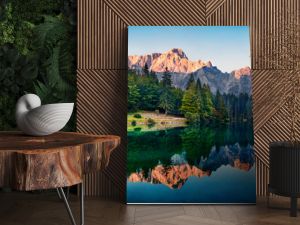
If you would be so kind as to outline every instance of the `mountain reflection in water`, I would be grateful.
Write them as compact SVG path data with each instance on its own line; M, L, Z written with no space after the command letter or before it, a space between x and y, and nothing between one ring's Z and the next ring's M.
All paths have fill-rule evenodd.
M245 171L249 171L252 167L254 163L254 159L252 146L249 143L247 146L241 147L239 143L235 143L234 145L227 145L219 147L213 146L210 151L209 155L206 157L202 157L198 160L195 160L193 165L189 164L186 158L186 152L183 152L180 154L177 153L171 156L169 165L164 165L160 163L153 168L149 168L149 170L145 171L141 168L136 171L131 173L128 177L128 182L145 182L153 184L163 184L167 186L172 189L178 189L182 188L186 181L192 176L200 178L204 176L210 176L213 172L218 170L223 165L228 165L234 168Z
M138 131L128 132L127 173L127 203L255 203L255 166L253 148L253 129L252 124L246 123L233 123L226 126L215 127L213 126L192 126L153 131Z

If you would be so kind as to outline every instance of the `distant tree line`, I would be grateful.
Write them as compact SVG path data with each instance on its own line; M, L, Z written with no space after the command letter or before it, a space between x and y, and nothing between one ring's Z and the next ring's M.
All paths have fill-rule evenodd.
M218 151L222 146L238 144L242 147L241 157L244 158L248 156L244 150L249 144L253 146L253 127L246 123L232 123L227 126L222 126L217 129L213 127L204 125L194 126L189 126L183 129L160 130L149 132L144 132L142 136L141 134L136 132L128 132L128 165L127 170L129 174L136 171L137 168L141 168L145 171L149 171L149 168L154 168L158 163L157 159L159 159L162 164L169 165L171 157L176 153L182 153L182 148L186 153L186 158L191 165L198 165L202 158L207 158L214 145ZM252 160L248 158L247 160Z
M135 112L141 110L151 110L149 111L159 110L167 114L178 115L183 116L187 119L189 123L197 123L216 122L220 123L244 121L252 120L252 97L242 92L238 97L232 94L221 94L218 90L214 96L207 84L201 84L200 80L195 81L192 75L189 81L186 90L181 90L172 86L172 82L171 75L167 68L163 74L160 82L153 71L149 71L147 63L139 74L136 70L128 70L128 112Z

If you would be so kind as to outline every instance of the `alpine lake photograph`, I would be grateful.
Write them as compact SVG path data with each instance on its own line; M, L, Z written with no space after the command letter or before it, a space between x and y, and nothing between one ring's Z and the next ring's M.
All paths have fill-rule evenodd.
M251 74L249 28L245 26L202 27L192 26L173 27L155 26L129 26L128 31L128 99L127 132L127 203L144 204L212 204L216 203L229 204L233 203L248 204L254 204L256 200L255 165L253 129Z

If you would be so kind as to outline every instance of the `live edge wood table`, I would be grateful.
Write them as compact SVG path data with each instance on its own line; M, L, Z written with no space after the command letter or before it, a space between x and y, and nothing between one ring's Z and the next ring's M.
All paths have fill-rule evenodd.
M25 135L20 132L0 132L0 187L7 187L21 191L28 191L46 189L57 189L58 194L65 204L67 211L73 225L77 225L62 187L67 187L78 184L80 196L80 223L84 225L84 193L82 181L85 174L92 173L103 169L108 165L110 154L120 143L120 137L109 135L90 135L68 132L58 132L49 136L35 137Z

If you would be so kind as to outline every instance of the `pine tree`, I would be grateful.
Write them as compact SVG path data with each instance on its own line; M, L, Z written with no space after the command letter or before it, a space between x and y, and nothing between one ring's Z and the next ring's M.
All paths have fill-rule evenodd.
M247 120L251 120L253 119L252 108L252 97L250 96L249 95L248 100L246 104L247 116Z
M158 80L156 74L153 70L150 70L149 77L153 79L154 80L156 84L158 84Z
M203 109L203 118L206 120L210 120L212 118L214 110L215 110L214 108L213 101L213 97L211 92L209 86L205 84L201 90L201 97Z
M189 80L187 84L186 89L189 89L191 86L195 81L194 82L194 78L193 74L191 74Z
M196 86L197 90L200 91L201 91L202 87L202 85L200 79L197 79Z
M163 110L164 108L165 114L168 114L168 112L174 109L175 105L175 103L172 95L169 90L165 90L160 97L159 106L159 108L160 106Z
M174 109L172 110L172 114L181 115L183 114L180 112L180 108L182 104L182 100L184 92L184 91L178 88L172 88L171 91L172 97L174 101Z
M146 62L143 68L143 73L146 77L149 73L149 69L147 64Z
M201 119L203 119L204 111L204 105L203 107L204 102L202 98L203 98L202 94L203 90L202 85L200 79L198 79L196 83L196 91L198 96L199 102L198 100L199 104L198 102L199 106L199 112L198 112L200 116Z
M171 78L171 74L169 72L167 67L166 66L165 72L163 74L162 79L162 83L163 87L171 87L172 83Z
M225 105L223 97L220 93L218 89L215 97L215 105L214 103L215 109L215 113L214 113L217 120L223 121L224 122L228 117L228 112Z
M128 110L131 111L135 111L139 108L138 107L140 100L141 96L138 88L137 85L133 84L129 84L128 87Z
M185 92L182 99L182 104L180 110L185 116L188 120L190 122L200 122L202 114L201 111L202 111L201 106L201 97L197 92L196 86L195 83L191 83L189 87Z

